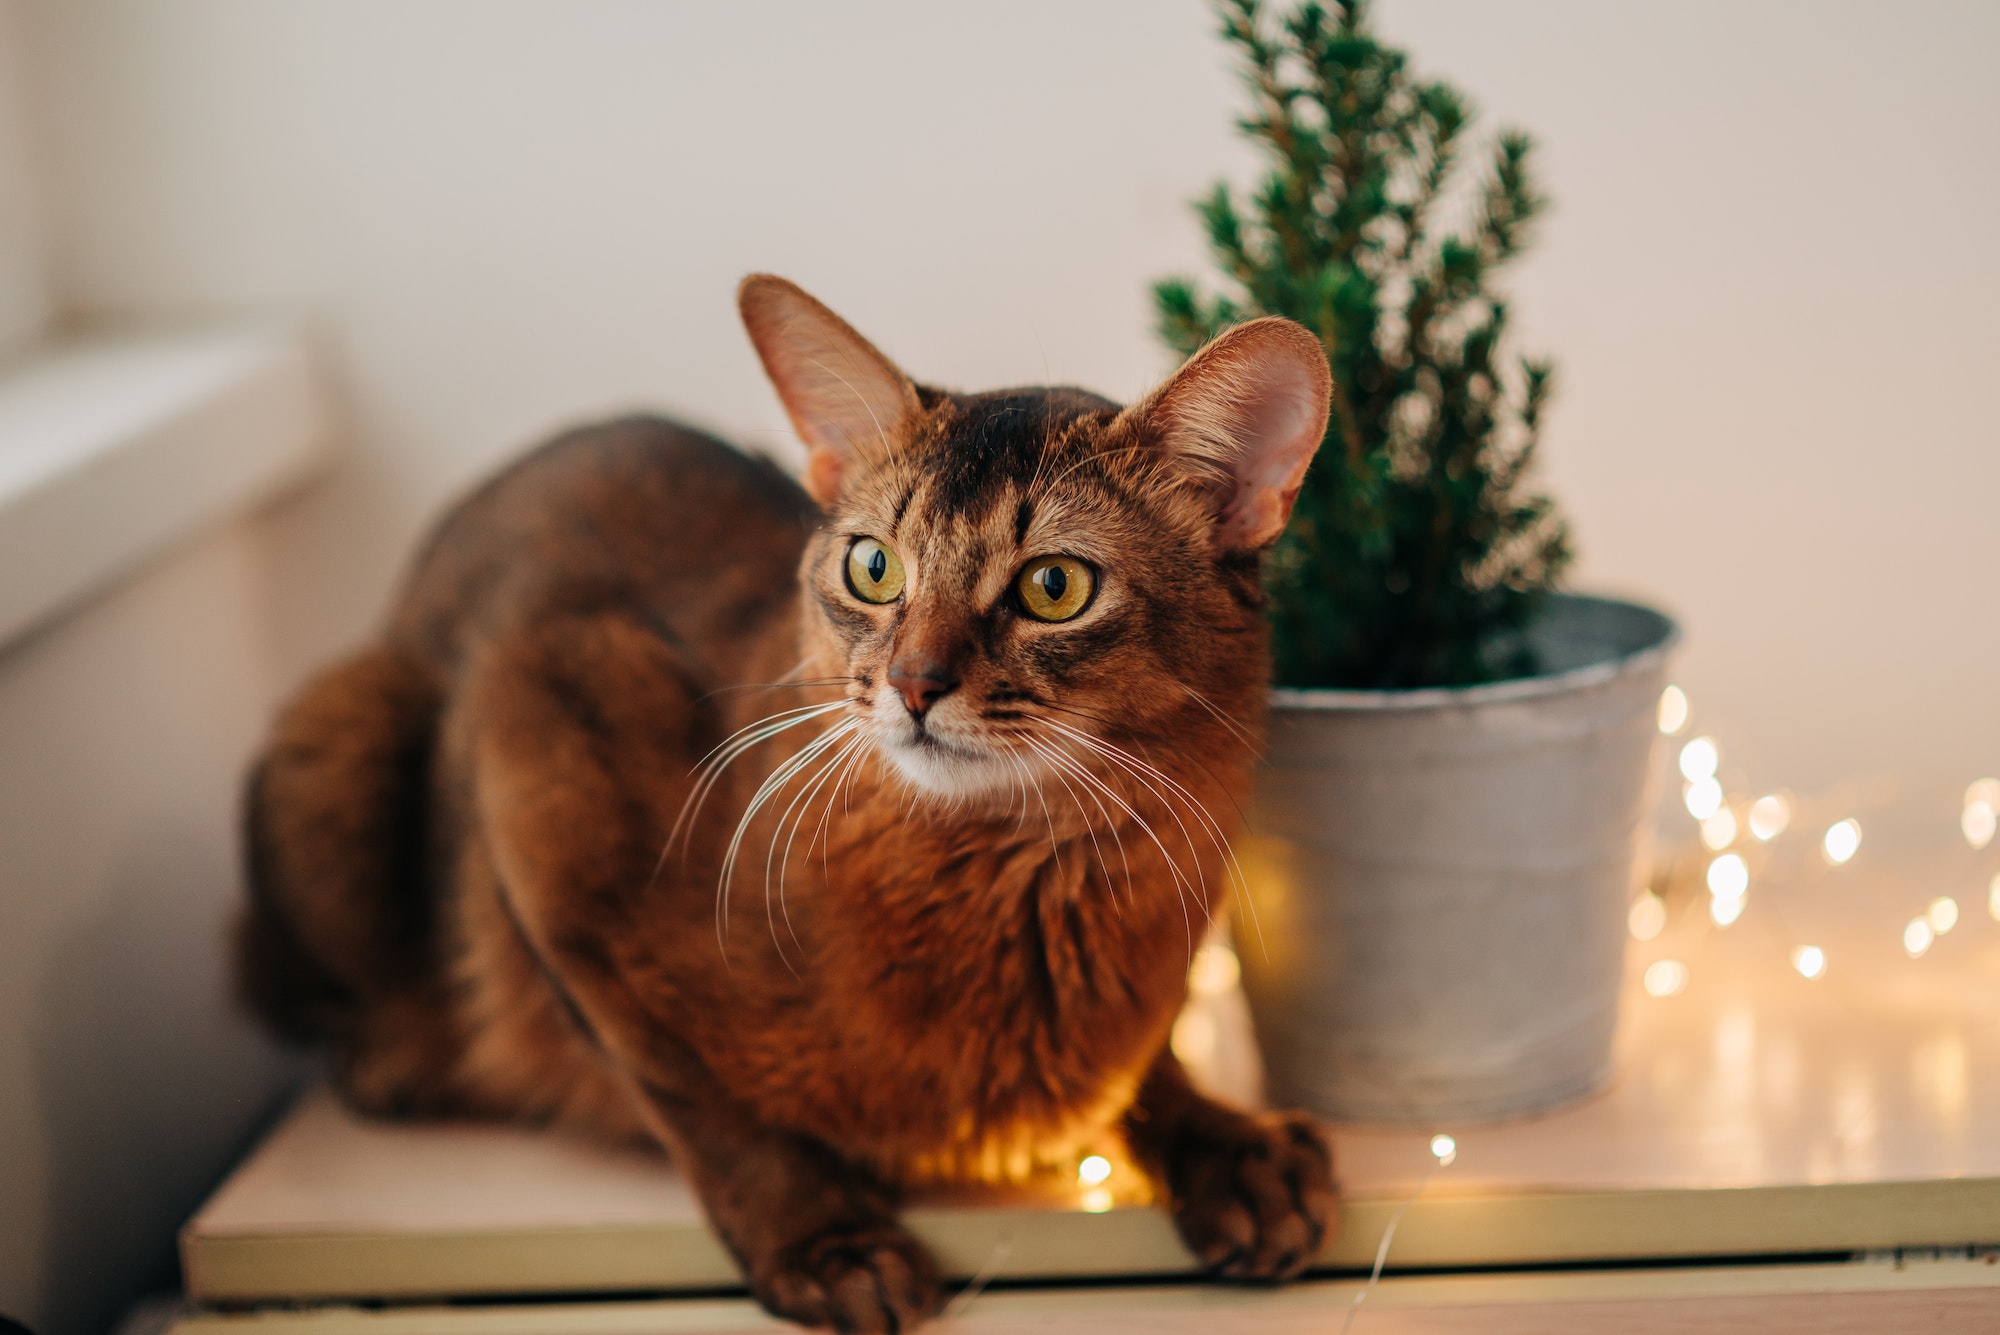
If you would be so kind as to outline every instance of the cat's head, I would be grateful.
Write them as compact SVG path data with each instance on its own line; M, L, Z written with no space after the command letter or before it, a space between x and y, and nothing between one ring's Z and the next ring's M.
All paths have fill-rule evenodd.
M807 651L851 680L851 692L873 745L916 790L952 799L997 798L1098 744L1151 753L1214 737L1259 705L1269 670L1258 574L1259 554L1279 536L1325 427L1332 383L1319 342L1295 322L1260 319L1225 332L1129 409L1075 388L1030 388L964 395L918 386L825 306L782 278L752 276L739 291L744 323L809 454L803 480L826 516L801 565Z

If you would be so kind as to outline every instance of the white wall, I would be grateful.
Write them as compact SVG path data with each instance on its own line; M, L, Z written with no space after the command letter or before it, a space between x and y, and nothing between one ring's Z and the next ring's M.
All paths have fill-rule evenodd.
M275 538L285 645L302 660L350 638L374 611L415 526L445 495L553 423L634 403L663 404L763 444L781 425L731 318L730 288L743 271L774 268L813 286L921 375L968 387L1052 376L1130 395L1161 369L1144 292L1149 279L1203 259L1185 201L1247 161L1228 126L1238 93L1200 3L819 6L182 0L155 4L44 3L62 206L58 277L71 302L112 309L298 301L326 314L357 413L356 464ZM1974 2L1625 5L1386 0L1382 25L1496 115L1537 133L1556 210L1515 288L1523 331L1563 367L1546 457L1585 554L1577 581L1653 595L1686 617L1690 690L1764 780L1812 787L1878 768L1953 787L2000 764L2000 622L1989 608L2000 557L2000 459L1982 384L1995 357L2000 86L1985 63L2000 38L2000 10Z
M454 491L554 424L637 404L663 405L755 444L783 448L782 425L732 318L731 288L750 269L786 272L823 295L920 376L963 387L1056 378L1130 396L1164 368L1149 332L1148 280L1204 263L1187 200L1250 163L1229 127L1238 92L1196 0L984 5L718 5L500 0L40 0L30 5L56 296L70 312L130 313L301 306L321 321L348 422L349 463L316 492L194 562L174 587L147 585L0 661L0 914L65 913L69 942L25 982L0 953L5 1015L42 1046L0 1048L0 1108L0 1135L34 1131L26 1158L0 1157L0 1201L18 1180L63 1216L54 1231L0 1247L2 1309L116 1196L57 1184L85 1147L193 1173L253 1116L264 1058L219 1017L212 930L229 889L227 790L273 687L365 632L423 519ZM1989 407L2000 258L1988 235L2000 210L2000 9L1977 3L1624 4L1385 0L1382 25L1501 118L1537 133L1556 210L1515 286L1521 328L1563 367L1546 456L1585 553L1578 582L1646 593L1683 615L1691 636L1682 680L1757 781L1817 788L1856 771L1893 771L1927 792L1999 769L1999 451ZM120 1091L213 1063L233 1073L141 1141L114 1117ZM240 680L204 678L209 643L259 645ZM47 1053L69 1050L91 1078L50 1077ZM47 981L96 950L91 987ZM156 1214L185 1194L179 1181L140 1192ZM61 891L86 908L25 902Z

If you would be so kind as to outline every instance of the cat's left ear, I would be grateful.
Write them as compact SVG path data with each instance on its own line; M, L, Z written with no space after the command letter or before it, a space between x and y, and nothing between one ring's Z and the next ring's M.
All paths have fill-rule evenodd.
M1328 362L1316 337L1288 318L1268 317L1244 323L1221 334L1192 356L1174 376L1124 413L1133 426L1184 467L1212 500L1217 552L1254 552L1272 544L1284 530L1305 474L1326 430L1332 385Z
M892 362L831 310L796 285L776 276L759 274L745 279L738 290L739 308L745 327L781 400L809 452L804 478L807 491L823 506L831 505L857 470L882 460L900 439L910 420L921 410L915 386Z

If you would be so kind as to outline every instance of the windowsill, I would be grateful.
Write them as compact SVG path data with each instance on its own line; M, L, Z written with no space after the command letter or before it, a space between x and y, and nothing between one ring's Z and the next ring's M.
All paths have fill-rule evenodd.
M255 507L312 475L327 460L327 434L303 336L293 326L259 324L92 335L53 342L0 370L0 647L175 545Z

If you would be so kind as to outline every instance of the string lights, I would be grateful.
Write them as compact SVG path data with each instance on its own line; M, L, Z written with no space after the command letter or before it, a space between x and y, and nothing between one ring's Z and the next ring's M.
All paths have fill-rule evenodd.
M1708 892L1708 917L1719 930L1729 928L1743 917L1752 889L1753 863L1745 854L1756 845L1769 845L1787 832L1797 814L1793 797L1780 791L1736 799L1727 792L1722 781L1722 747L1716 736L1694 735L1680 747L1677 758L1683 806L1697 824L1699 840L1709 857L1702 880ZM2000 833L2000 779L1989 777L1976 780L1964 792L1959 819L1959 832L1974 851L1986 849ZM1960 923L1961 907L1953 896L1939 896L1902 927L1901 946L1910 959L1921 957ZM1864 833L1861 822L1849 815L1827 825L1818 838L1818 854L1828 868L1838 869L1851 863L1862 848ZM1668 920L1666 902L1650 888L1633 900L1626 921L1632 939L1648 943L1662 935ZM1662 999L1679 994L1689 985L1689 970L1681 960L1663 959L1650 964L1641 977L1647 995ZM1689 697L1680 686L1669 685L1658 698L1657 721L1661 734L1678 737L1695 717ZM1792 969L1805 980L1823 977L1830 963L1823 946L1801 943L1791 953ZM1995 873L1987 887L1987 910L1992 919L2000 922L2000 873Z

